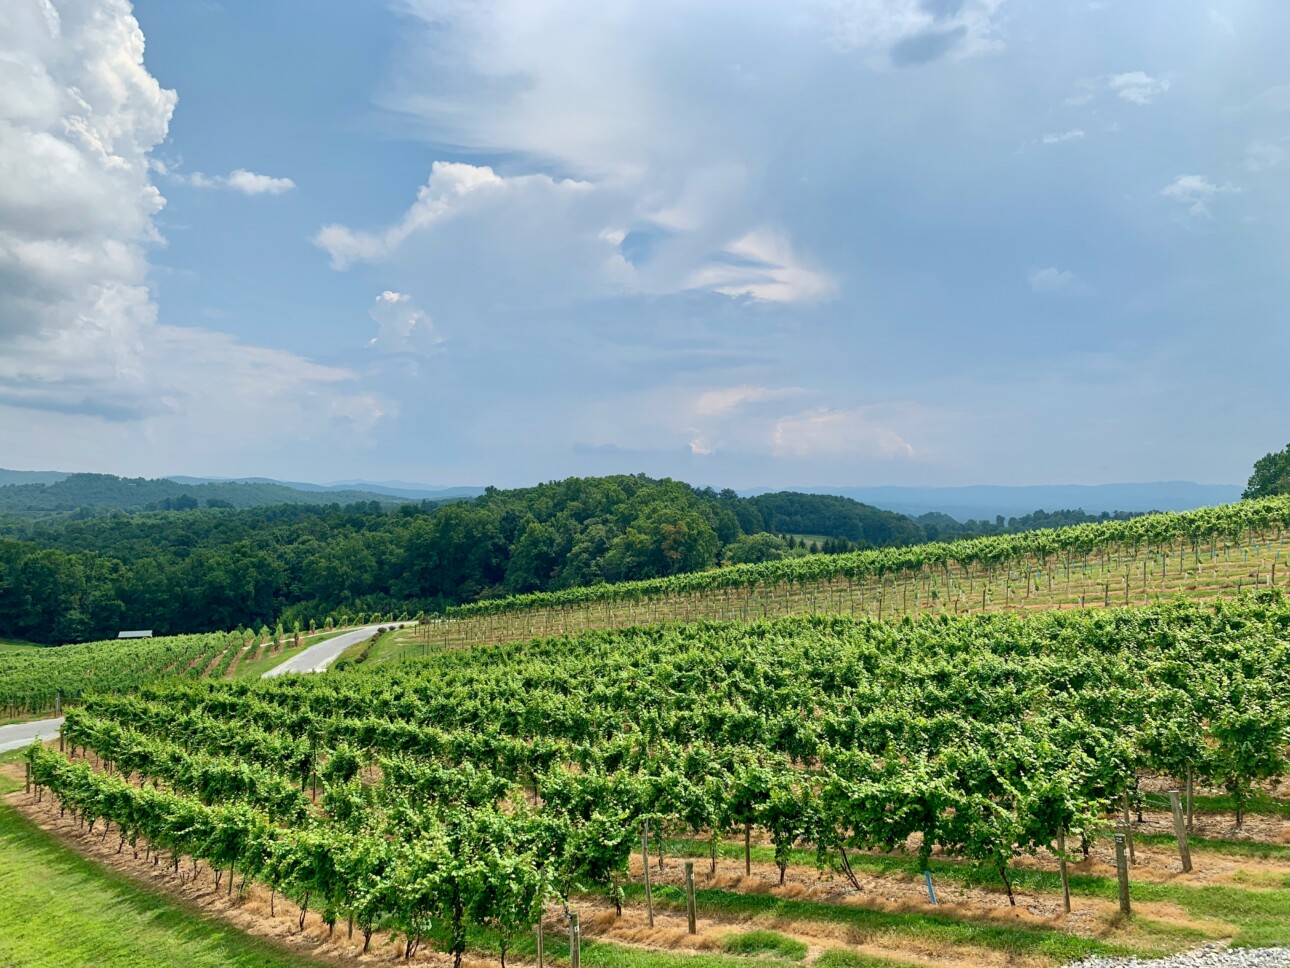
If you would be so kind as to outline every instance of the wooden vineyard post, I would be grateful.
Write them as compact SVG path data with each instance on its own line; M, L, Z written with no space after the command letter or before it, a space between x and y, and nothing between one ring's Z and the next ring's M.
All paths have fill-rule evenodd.
M536 935L536 955L538 968L544 968L544 935L542 917L540 913L535 929Z
M648 820L644 820L642 831L642 858L647 909L647 921L649 927L654 928L654 915L652 899L648 845Z
M1070 894L1067 863L1065 852L1065 829L1058 831L1057 843L1059 856L1059 872L1062 886L1064 910L1068 915L1071 911Z
M696 903L693 861L685 861L685 881L687 901L688 932L692 935L697 933Z
M1122 801L1125 835L1128 847L1130 863L1136 864L1136 857L1133 840L1129 796L1127 790L1122 793Z
M55 701L55 716L62 716L61 696L61 692L56 692Z
M59 749L60 753L65 753L65 736L64 727L60 725L59 732Z
M1194 789L1193 772L1192 768L1189 764L1187 771L1186 780L1186 828L1189 833L1193 830L1193 793Z
M1180 797L1179 791L1170 791L1169 794L1182 869L1184 873L1190 873L1192 869L1188 839Z
M30 795L31 789L31 764L29 760L25 762L25 793Z
M1125 850L1125 836L1117 833L1114 837L1119 893L1119 904L1121 913L1128 916L1131 912L1128 867Z
M578 914L570 911L569 918L569 968L580 968L580 930Z

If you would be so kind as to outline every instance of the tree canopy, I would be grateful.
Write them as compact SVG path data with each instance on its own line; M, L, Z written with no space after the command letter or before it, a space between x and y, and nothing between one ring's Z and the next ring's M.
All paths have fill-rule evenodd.
M1267 454L1256 461L1242 498L1249 499L1268 497L1290 493L1290 444L1284 450Z

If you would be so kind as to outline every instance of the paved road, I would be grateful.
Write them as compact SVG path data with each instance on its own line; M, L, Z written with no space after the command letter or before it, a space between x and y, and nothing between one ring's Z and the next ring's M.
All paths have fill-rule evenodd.
M54 718L4 726L0 726L0 753L26 747L35 739L47 740L57 738L63 717Z
M370 625L334 637L311 646L265 673L264 678L272 677L290 673L299 673L322 672L349 647L367 638L379 627L391 627L400 623L392 623L388 625Z
M410 623L393 623L384 626L376 625L361 627L308 647L295 656L266 672L262 677L267 678L289 673L323 672L346 648L369 637L377 628ZM64 719L59 717L5 726L0 726L0 753L26 747L35 739L47 740L56 738Z

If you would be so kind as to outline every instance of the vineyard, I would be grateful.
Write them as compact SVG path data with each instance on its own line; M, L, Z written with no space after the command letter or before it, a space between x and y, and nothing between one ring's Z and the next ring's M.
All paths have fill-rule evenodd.
M811 862L838 886L832 900L776 901L776 909L807 921L851 924L867 946L908 952L911 933L930 932L959 953L988 951L1042 964L1092 954L1143 950L1147 918L1132 930L1102 916L1105 878L1066 869L1105 856L1109 834L1130 808L1149 810L1159 782L1184 788L1187 807L1221 796L1239 824L1285 771L1290 728L1290 606L1279 592L1266 589L1231 602L1020 614L924 615L896 622L839 616L638 628L436 654L425 662L366 672L245 682L177 681L144 685L133 695L90 695L67 716L61 752L34 746L27 754L32 806L51 797L95 837L195 881L203 864L216 893L268 894L268 917L313 918L369 948L395 944L405 959L434 946L460 960L466 951L534 954L532 926L571 931L574 948L549 948L578 968L578 916L608 936L619 919L649 917L634 939L648 947L654 918L715 924L728 950L796 951L790 940L731 933L766 909L766 897L717 873L733 852L747 878L768 863L781 885ZM906 915L882 900L892 888L872 875L885 862L952 884L989 885L944 911ZM1285 943L1290 910L1282 891L1270 891L1224 935L1250 943ZM1213 890L1193 889L1175 865L1168 885L1140 885L1215 927ZM1059 871L1074 911L1004 928L991 913L994 903L1048 910ZM700 869L686 881L671 873L651 889L635 853L656 848L662 872L665 843ZM1196 939L1183 932L1152 943L1177 946Z
M647 581L597 585L565 591L487 600L449 609L443 616L432 617L419 629L419 641L428 647L513 642L553 635L672 622L688 623L702 620L747 622L791 615L835 614L883 619L909 614L965 614L991 611L1105 607L1147 604L1181 594L1194 599L1232 598L1257 587L1290 587L1290 499L1278 498L1194 511L957 542L809 557L688 574Z
M126 640L111 640L54 647L37 647L0 653L0 721L50 712L89 693L130 692L145 684L167 678L232 678L240 674L253 673L311 641L300 633L285 633L280 627L273 631L198 634Z

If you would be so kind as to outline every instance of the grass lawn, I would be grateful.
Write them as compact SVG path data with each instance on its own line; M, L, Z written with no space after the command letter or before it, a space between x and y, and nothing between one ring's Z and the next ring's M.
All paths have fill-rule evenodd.
M1130 895L1135 902L1173 902L1194 917L1230 924L1234 945L1255 947L1290 945L1290 879L1249 889L1238 886L1155 882L1131 878ZM929 865L937 881L997 890L1000 885L996 874L961 862L933 859ZM875 855L852 854L852 867L870 874L920 877L919 860L905 854ZM1251 871L1258 872L1258 858L1284 858L1287 847L1191 838L1193 847L1223 851L1251 858ZM996 929L972 940L985 946L1017 951L1035 947L1050 955L1064 944L1054 938L1038 944L1031 928L1024 934L1010 937ZM1014 889L1024 892L1056 894L1061 888L1057 872L1017 867L1009 870ZM1072 896L1115 900L1119 894L1116 878L1073 872L1069 878ZM751 912L766 901L764 896L744 896L708 890L710 904ZM1169 926L1138 918L1138 939L1170 946ZM701 859L708 851L707 841L674 840L667 842L676 854ZM798 917L813 919L838 917L812 902L783 902L779 905L793 905ZM794 866L814 866L815 851L795 848L790 861ZM743 844L722 842L718 849L719 856L743 859ZM759 863L773 862L773 848L755 844L751 856ZM1147 837L1143 840L1172 842L1172 838ZM655 888L656 901L661 890L675 890Z
M32 968L181 968L304 968L318 963L295 957L219 922L208 919L83 858L25 819L11 807L0 802L0 964ZM13 791L19 784L0 776L0 794Z
M416 626L412 625L405 628L392 629L380 636L370 645L366 642L357 643L342 654L332 668L341 671L356 659L365 650L368 656L354 668L372 668L380 665L397 662L407 658L417 658L424 654L426 649L425 644L416 638Z

